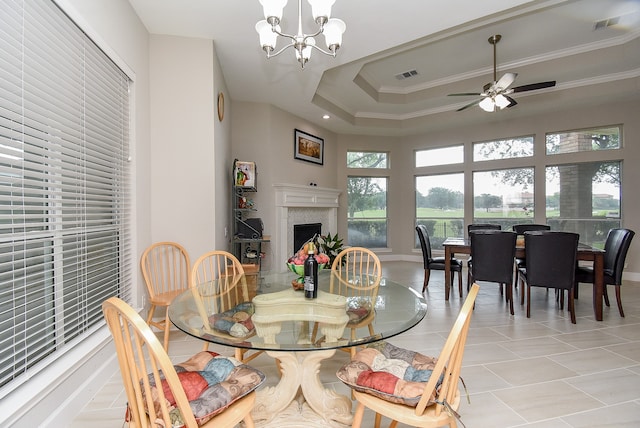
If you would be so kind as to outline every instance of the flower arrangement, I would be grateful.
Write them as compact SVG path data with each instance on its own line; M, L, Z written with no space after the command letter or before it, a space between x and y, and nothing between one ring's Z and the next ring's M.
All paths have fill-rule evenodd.
M319 246L322 250L329 258L330 267L337 256L343 249L343 239L339 238L337 232L332 236L330 233L326 235L322 235L317 238L317 242Z

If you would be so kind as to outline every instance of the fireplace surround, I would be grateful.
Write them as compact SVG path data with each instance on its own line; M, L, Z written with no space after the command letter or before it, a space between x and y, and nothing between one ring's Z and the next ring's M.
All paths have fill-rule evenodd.
M333 234L337 232L337 213L339 201L340 190L313 186L305 186L289 184L274 184L275 194L275 233L272 237L272 245L274 256L274 264L271 269L278 271L286 271L286 260L294 253L293 242L293 228L295 224L321 223L323 234L329 233Z

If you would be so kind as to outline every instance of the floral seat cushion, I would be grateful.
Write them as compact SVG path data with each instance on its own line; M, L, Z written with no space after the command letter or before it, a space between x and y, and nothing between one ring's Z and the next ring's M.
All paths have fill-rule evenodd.
M244 302L222 313L213 315L209 319L210 324L216 330L223 333L228 334L233 337L240 338L244 338L252 336L255 332L255 328L252 321L252 316L255 311L253 303L249 302Z
M348 325L353 324L357 324L366 318L371 314L372 310L372 305L369 299L360 297L348 297L347 300L347 314L349 318Z
M210 351L201 351L193 356L188 360L174 366L197 422L200 425L205 423L234 402L256 389L265 379L265 375L260 371L242 363L233 357L226 357ZM168 403L173 427L180 427L184 425L181 413L175 406L175 400L164 378L160 387L154 383L153 375L148 375L152 386L151 394L154 398L154 404L158 413L160 410L159 397L154 388L162 388Z
M438 358L426 356L416 352L397 347L386 342L378 342L356 353L352 360L337 371L337 377L344 383L357 391L364 392L394 403L399 403L415 407L423 394L425 385L429 380ZM435 390L430 401L435 399Z

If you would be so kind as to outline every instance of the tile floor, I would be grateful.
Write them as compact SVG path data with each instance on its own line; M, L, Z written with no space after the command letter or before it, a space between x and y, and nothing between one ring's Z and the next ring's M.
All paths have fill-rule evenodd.
M528 319L516 293L515 316L510 316L496 284L482 283L472 320L464 361L462 375L468 389L470 404L465 399L459 411L466 428L537 427L553 428L610 427L640 427L640 283L625 282L621 291L626 318L619 317L612 289L610 294L613 299L611 308L605 306L603 322L596 322L593 317L590 289L586 284L581 285L580 299L576 301L577 325L571 325L567 312L556 307L554 292L547 293L545 289L532 288L532 316ZM461 301L456 292L448 303L444 300L443 273L434 270L426 296L429 312L421 323L409 331L390 340L394 344L432 355L437 355L461 306ZM70 428L122 428L126 398L117 371L112 378L78 414ZM419 290L422 285L422 264L407 262L384 262L383 269L385 276ZM201 349L201 343L172 330L170 349L171 358L178 363ZM348 390L335 378L335 371L349 358L347 353L338 352L324 367L322 379L340 393L348 394ZM271 359L264 354L250 362L267 374L266 386L277 383L277 372ZM363 426L373 426L371 412L367 410ZM232 355L231 349L211 346L217 352Z

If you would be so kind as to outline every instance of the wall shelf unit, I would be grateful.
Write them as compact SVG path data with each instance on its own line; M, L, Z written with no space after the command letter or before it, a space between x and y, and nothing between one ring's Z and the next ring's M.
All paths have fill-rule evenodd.
M252 198L257 191L257 169L254 162L243 162L236 159L233 165L232 208L232 253L244 264L254 264L261 268L263 254L263 244L271 241L263 236L263 221L254 215L259 211L254 205Z

